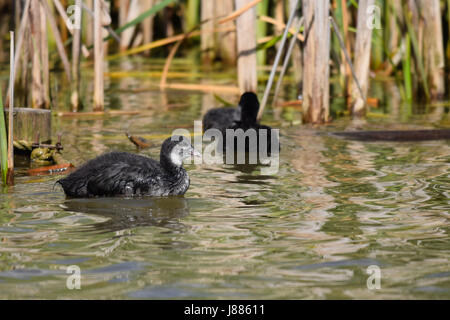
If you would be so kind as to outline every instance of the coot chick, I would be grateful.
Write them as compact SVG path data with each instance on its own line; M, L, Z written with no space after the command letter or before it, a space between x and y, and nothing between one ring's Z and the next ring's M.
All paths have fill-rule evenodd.
M250 146L248 139L246 139L245 147L245 151L256 151L259 149L260 141L260 129L267 129L267 135L265 137L267 145L267 150L269 154L271 151L271 127L259 124L257 121L257 117L260 105L256 94L252 92L246 92L240 96L239 104L237 108L220 108L212 109L206 113L203 119L203 130L205 131L212 128L218 129L222 133L223 141L223 149L226 150L226 129L234 129L232 130L242 129L245 135L249 129L253 129L256 131L257 141L255 145ZM235 137L234 148L237 149L237 140Z
M174 136L165 140L162 144L159 161L143 156L124 152L113 152L102 155L89 161L66 177L57 181L62 187L67 196L74 197L116 196L120 195L129 196L139 195L158 196L183 195L188 189L190 182L188 174L182 166L182 160L193 155L199 155L186 138L179 136Z

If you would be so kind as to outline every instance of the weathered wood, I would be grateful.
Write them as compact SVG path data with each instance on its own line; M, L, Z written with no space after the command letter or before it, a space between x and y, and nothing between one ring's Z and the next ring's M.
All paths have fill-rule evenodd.
M423 56L426 76L429 83L431 98L441 98L445 93L445 79L444 66L445 62L444 53L443 38L441 17L440 2L439 0L419 0L420 11L424 20L423 49Z
M353 117L360 117L365 115L366 109L366 105L364 97L366 97L369 85L370 59L371 50L372 28L369 27L368 23L370 19L367 8L374 5L375 0L359 0L358 13L357 30L354 55L355 57L354 63L355 73L359 83L363 95L362 97L359 89L354 80L352 83L352 107L351 112Z
M13 136L15 141L23 140L31 142L34 142L37 132L39 132L41 143L51 143L51 111L46 109L18 108L14 108L13 116ZM9 109L5 109L5 115L9 116ZM9 128L9 123L7 127Z
M303 11L305 30L304 60L303 67L303 109L302 113L303 121L307 123L325 123L329 121L329 71L330 37L329 6L329 0L319 0L313 1L307 0L303 0Z
M221 32L217 33L217 55L221 58L222 62L228 65L235 65L237 57L236 44L236 31L229 31L227 32ZM215 16L220 17L225 16L233 12L234 7L233 0L222 0L215 3ZM230 21L225 23L224 23L223 27L234 27L234 21Z
M102 36L101 13L101 0L94 0L94 88L93 111L102 111L104 108L104 76L103 45Z
M338 132L332 132L333 135L341 136L352 140L365 141L405 141L403 142L412 141L442 140L450 140L450 129L439 129L437 130L415 130L381 131L360 131Z
M238 82L241 93L248 91L257 92L257 76L256 37L256 8L252 7L237 18L236 22L238 61ZM236 10L252 2L251 0L235 0Z
M202 23L201 28L201 41L202 61L207 64L211 64L214 59L214 50L215 40L214 42L215 35L213 32L214 28L215 20L214 22L215 14L215 1L206 0L202 0L201 7L201 19Z

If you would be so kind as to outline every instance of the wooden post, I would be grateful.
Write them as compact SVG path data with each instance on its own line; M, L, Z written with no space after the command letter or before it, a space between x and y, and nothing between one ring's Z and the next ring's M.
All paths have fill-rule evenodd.
M429 83L431 98L442 98L445 93L445 79L444 68L445 62L444 54L443 35L441 19L440 0L419 0L420 11L424 21L423 50L423 56L426 76Z
M81 41L81 32L80 28L74 28L72 32L73 36L72 49L72 76L73 78L71 84L71 101L72 111L76 112L81 109L79 92L80 88L80 63ZM81 0L76 0L75 5L81 8ZM81 12L80 21L82 14L82 9Z
M13 128L12 126L14 140L17 141L23 140L29 142L35 142L36 134L39 131L40 141L43 143L51 143L51 110L26 108L19 108L15 107L14 111ZM5 109L5 115L9 116L9 109Z
M237 18L236 23L237 46L238 56L238 82L241 93L248 91L257 92L257 68L256 45L256 8L252 7ZM236 10L252 2L251 0L235 0Z
M219 32L217 35L217 54L225 64L235 66L237 57L236 46L236 31L228 31L226 32ZM222 17L227 15L233 12L234 0L222 0L216 2L215 13L215 17ZM235 25L233 21L228 21L221 26L224 28L231 28Z
M201 43L202 59L204 63L209 64L214 60L214 38L215 36L213 32L215 22L214 21L215 9L214 11L215 1L207 0L202 0L201 5L201 21L204 22L201 26Z
M102 35L101 14L102 16L101 7L101 0L94 0L94 88L93 111L102 111L104 108L104 80L103 63L104 65L103 56L103 46Z
M368 7L374 5L375 0L360 0L358 8L357 27L356 42L355 40L354 63L355 73L360 85L363 96L362 96L357 85L353 79L351 91L352 93L352 107L351 112L353 117L360 117L365 115L366 109L366 102L364 97L366 97L369 85L370 59L371 50L372 28L369 26L370 18L367 11Z
M303 121L307 123L325 123L329 121L329 71L330 37L329 6L329 0L303 0L303 14L305 21L305 36L303 74L303 109L302 113Z

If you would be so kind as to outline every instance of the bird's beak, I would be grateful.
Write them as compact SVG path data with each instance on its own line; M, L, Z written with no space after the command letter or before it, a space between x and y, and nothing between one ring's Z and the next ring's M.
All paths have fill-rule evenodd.
M201 153L196 150L197 149L192 148L191 151L191 155L194 156L201 157Z

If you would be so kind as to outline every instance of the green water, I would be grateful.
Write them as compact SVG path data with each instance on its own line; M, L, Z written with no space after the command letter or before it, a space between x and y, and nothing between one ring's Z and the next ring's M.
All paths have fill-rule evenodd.
M0 299L25 298L63 299L72 298L281 299L420 299L450 299L450 238L449 234L450 150L449 141L406 143L349 141L323 133L354 125L347 120L337 120L332 125L317 129L295 124L301 115L295 110L269 109L263 122L281 127L280 171L274 176L261 176L259 168L237 168L230 165L186 165L192 185L184 197L160 199L126 199L114 198L67 200L60 188L53 185L60 176L27 176L25 167L18 169L15 186L0 193ZM77 165L108 150L137 151L124 135L126 130L149 139L154 145L141 154L158 157L160 143L176 128L193 129L193 120L199 120L207 108L221 104L208 93L171 91L162 94L159 90L133 91L159 79L133 78L107 79L106 105L111 109L140 110L142 114L111 117L54 117L53 132L63 132L64 156ZM371 119L365 127L375 129L448 127L444 108L420 111L390 101L376 110L387 117ZM81 270L81 289L68 290L66 267L76 264ZM370 290L367 286L367 267L377 265L381 271L381 288ZM227 100L236 101L236 95L223 95ZM216 83L230 83L215 77ZM288 86L284 94L292 95Z

